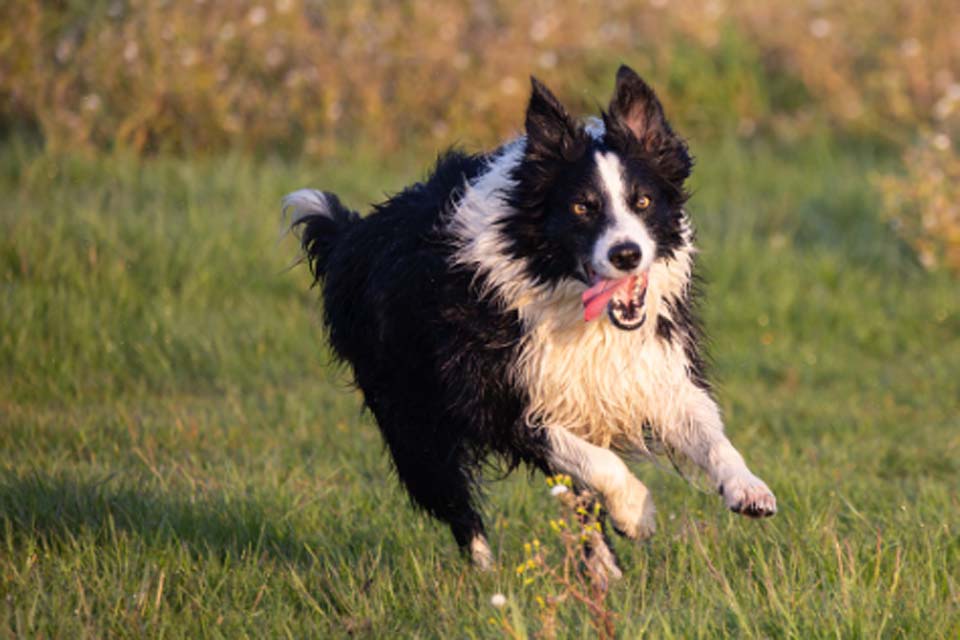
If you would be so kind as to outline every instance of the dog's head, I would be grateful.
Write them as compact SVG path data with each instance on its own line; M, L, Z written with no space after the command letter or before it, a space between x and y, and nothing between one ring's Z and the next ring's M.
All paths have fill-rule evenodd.
M550 91L536 79L532 79L533 89L526 115L526 139L523 159L513 172L516 188L510 198L516 214L503 221L505 235L510 241L512 254L528 262L532 279L553 284L568 278L584 282L583 302L587 321L607 310L612 322L621 329L637 329L645 319L643 307L649 270L656 260L668 258L684 243L682 206L686 198L684 186L693 164L684 141L674 133L653 90L631 69L623 65L618 71L614 95L600 122L586 126L572 118Z

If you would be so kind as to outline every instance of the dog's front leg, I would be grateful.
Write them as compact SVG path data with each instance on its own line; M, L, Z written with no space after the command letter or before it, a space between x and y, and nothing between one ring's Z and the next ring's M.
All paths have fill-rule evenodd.
M579 484L594 491L600 495L615 528L629 538L640 540L648 538L655 532L655 511L652 498L646 486L632 474L623 461L614 453L608 449L593 445L563 429L557 428L547 428L549 448L548 463L552 470L569 475Z
M689 382L681 410L683 414L671 427L664 429L663 438L670 446L681 451L708 474L727 505L732 511L753 517L765 517L774 515L777 511L776 498L764 482L749 470L742 456L733 446L725 434L722 419L716 403L707 391Z

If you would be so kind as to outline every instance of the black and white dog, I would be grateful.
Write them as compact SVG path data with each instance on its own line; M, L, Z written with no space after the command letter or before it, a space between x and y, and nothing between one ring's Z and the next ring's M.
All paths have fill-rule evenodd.
M725 436L722 420L705 375L692 289L694 249L684 186L693 165L685 142L673 132L652 89L626 65L617 73L615 93L603 118L575 121L546 87L534 79L523 135L486 156L450 151L440 157L431 175L359 217L331 193L303 189L287 196L283 202L316 280L323 285L324 318L335 354L349 365L389 447L398 475L415 503L449 525L455 538L481 568L491 565L491 554L476 504L479 474L487 457L499 457L512 466L524 462L547 473L568 473L578 486L598 494L616 529L631 539L647 539L655 530L655 512L650 493L618 456L647 453L651 444L686 456L706 472L731 510L751 516L770 516L776 512L776 499Z

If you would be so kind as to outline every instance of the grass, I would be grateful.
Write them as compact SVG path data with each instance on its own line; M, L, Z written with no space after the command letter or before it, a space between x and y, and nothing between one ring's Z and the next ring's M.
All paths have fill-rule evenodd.
M374 425L323 345L317 302L303 269L288 271L294 243L277 240L279 196L307 183L338 191L357 206L405 184L428 159L392 164L363 156L321 166L228 157L194 161L51 157L10 141L0 155L0 637L496 637L490 595L508 594L507 617L532 632L537 625L537 598L551 585L525 585L514 573L526 539L551 540L547 522L557 511L543 483L520 474L490 485L487 519L501 569L478 576L460 559L446 530L412 511L394 482ZM708 293L706 309L720 397L734 442L780 498L781 514L755 523L723 511L720 500L651 465L637 467L659 505L659 534L643 547L616 541L628 573L608 599L623 637L957 637L960 633L960 313L955 280L925 274L883 223L867 179L888 164L886 153L863 144L826 138L785 143L729 141L700 147L692 211L699 224ZM566 637L591 637L585 612L570 603L560 609Z

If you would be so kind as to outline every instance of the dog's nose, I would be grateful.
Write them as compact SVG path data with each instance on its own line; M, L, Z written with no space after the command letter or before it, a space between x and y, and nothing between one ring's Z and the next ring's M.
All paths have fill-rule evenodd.
M628 271L633 269L640 263L641 257L641 249L639 245L631 241L618 243L609 249L608 258L612 265L621 271Z

